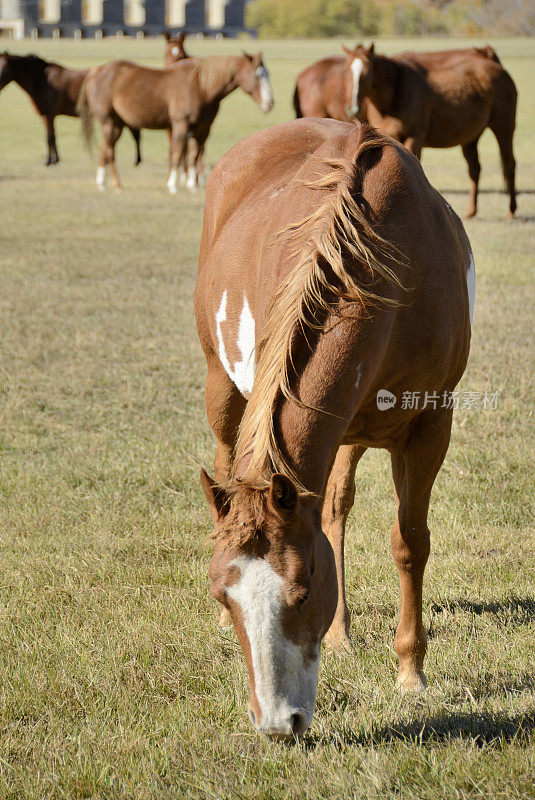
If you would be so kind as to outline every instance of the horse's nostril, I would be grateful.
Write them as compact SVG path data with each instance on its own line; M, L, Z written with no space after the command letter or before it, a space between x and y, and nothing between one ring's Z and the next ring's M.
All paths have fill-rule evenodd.
M250 706L248 708L248 715L250 720L254 727L255 726L256 728L256 718L254 712Z
M298 713L294 713L291 717L291 722L292 732L295 736L299 736L305 731L306 727L306 722L304 716Z

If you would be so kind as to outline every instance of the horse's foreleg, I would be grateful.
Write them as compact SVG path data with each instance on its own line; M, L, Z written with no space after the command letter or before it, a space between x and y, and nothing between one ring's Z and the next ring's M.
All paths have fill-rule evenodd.
M422 413L404 449L392 451L392 470L398 501L398 512L391 536L392 554L399 573L401 593L400 615L394 643L399 660L398 687L405 691L421 691L426 685L423 663L427 647L427 639L422 620L422 589L424 572L430 549L430 535L427 523L428 508L432 487L448 448L451 426L451 412L447 411Z
M54 117L43 116L43 121L45 126L47 138L48 153L47 160L45 163L46 166L58 164L59 160L59 157L56 146L54 123Z
M170 140L170 171L167 185L169 192L173 195L177 193L178 173L179 166L184 158L187 145L187 125L184 123L176 123L172 125Z
M478 186L481 169L477 150L478 139L477 139L462 147L463 156L467 162L470 182L469 189L469 200L466 214L466 218L474 217L477 211Z
M214 479L218 484L223 485L230 479L235 447L239 426L246 402L223 368L219 359L215 353L208 363L208 370L205 393L205 400L208 422L217 438L217 446L214 464ZM222 609L219 619L219 626L226 627L232 623L228 610Z
M345 594L344 542L346 521L353 504L355 495L354 477L358 462L365 451L364 447L352 445L343 445L339 448L328 480L322 514L322 527L333 549L336 567L338 590L338 604L332 624L325 638L326 645L335 649L351 650L349 634L350 617Z

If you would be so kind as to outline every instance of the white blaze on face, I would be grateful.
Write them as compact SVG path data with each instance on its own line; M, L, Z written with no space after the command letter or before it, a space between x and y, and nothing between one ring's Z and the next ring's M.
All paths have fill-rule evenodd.
M175 58L179 55L179 51L178 47L174 46L172 49L172 54Z
M263 112L267 112L272 108L274 103L272 90L268 73L264 66L260 66L256 71L256 74L259 80L260 85L261 103L260 107Z
M470 323L472 324L475 301L476 278L475 277L475 264L472 252L470 250L470 262L466 277L469 300Z
M240 607L250 647L255 690L262 717L254 723L261 732L288 736L292 734L292 715L300 713L308 727L312 719L316 697L319 663L319 646L316 660L306 663L301 648L286 638L281 624L283 580L265 559L240 556L229 563L240 570L240 579L226 590L229 597Z
M358 98L360 79L364 64L360 58L355 58L351 64L351 70L353 77L353 87L351 101L351 111L354 116L359 112Z
M223 293L219 308L216 314L216 332L219 348L219 358L225 370L235 385L242 394L250 394L254 381L255 359L255 322L250 310L246 297L244 296L243 305L240 315L238 329L237 346L241 356L241 360L235 363L232 368L227 356L221 328L221 324L227 320L227 289Z

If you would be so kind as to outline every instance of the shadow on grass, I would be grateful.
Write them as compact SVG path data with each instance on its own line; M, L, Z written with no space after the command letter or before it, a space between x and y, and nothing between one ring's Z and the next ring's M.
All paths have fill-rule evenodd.
M522 598L514 596L505 600L487 601L466 600L460 599L431 604L431 610L434 614L449 613L454 614L458 611L467 612L476 615L490 614L502 618L508 618L518 623L526 623L535 621L535 597Z
M389 725L361 734L351 731L342 732L331 737L306 735L303 743L305 750L313 750L319 746L331 745L339 749L348 746L374 747L392 744L399 741L418 745L447 743L457 740L470 740L481 747L492 745L499 747L503 742L514 742L517 746L524 747L533 746L529 735L535 731L535 712L515 715L483 713L457 713L438 715L419 719L413 722Z
M495 188L478 188L478 195L493 195L497 194L502 195L507 195L507 190ZM465 195L468 193L468 189L452 188L439 188L440 194ZM524 195L530 195L535 194L535 189L516 189L516 196Z

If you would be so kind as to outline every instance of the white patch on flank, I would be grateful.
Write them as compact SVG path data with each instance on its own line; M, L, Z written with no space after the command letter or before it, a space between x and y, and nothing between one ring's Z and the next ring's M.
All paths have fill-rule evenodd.
M475 270L475 264L472 252L470 250L470 263L466 275L469 303L470 323L472 324L475 300L476 281Z
M259 80L260 85L261 103L260 107L263 112L269 111L273 105L273 95L268 73L265 67L261 66L256 70L256 74Z
M358 102L358 96L360 79L364 64L360 58L355 58L351 64L351 71L353 75L353 88L351 102L351 111L354 116L359 112Z
M319 664L319 647L316 659L306 665L301 648L285 638L281 622L283 580L265 559L239 555L230 565L238 568L241 574L239 580L227 589L228 596L240 606L251 652L255 691L263 718L255 726L264 733L292 735L292 715L298 713L304 716L307 727L312 719L316 695Z
M106 186L106 166L98 166L96 173L96 185L100 191L104 191Z
M188 168L187 178L186 185L189 190L195 191L197 187L197 177L195 165Z
M176 46L172 48L172 55L176 58L179 54L179 50Z
M216 314L216 331L219 347L219 355L221 363L234 384L243 395L251 393L254 380L255 360L255 322L245 296L242 310L240 315L238 331L237 344L242 359L235 364L233 369L227 357L221 329L221 324L226 321L227 291L225 290L218 310Z
M176 168L172 168L170 172L169 177L167 182L167 186L170 194L172 195L176 194L177 190L177 184L178 172Z

